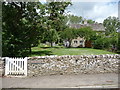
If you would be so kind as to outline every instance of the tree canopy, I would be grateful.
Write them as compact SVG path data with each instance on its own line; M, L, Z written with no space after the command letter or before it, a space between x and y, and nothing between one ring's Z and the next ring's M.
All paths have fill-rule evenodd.
M46 37L42 40L45 41L49 41L51 44L52 47L52 43L58 40L59 38L58 32L61 31L63 31L66 27L66 25L64 23L65 16L64 15L65 9L68 8L66 7L72 3L69 2L48 2L45 4L46 8L46 12L45 10L46 14L46 19L45 24L46 30L44 32L44 36L41 37Z
M69 14L65 16L65 23L68 24L84 24L84 21L87 21L88 24L94 24L96 22L91 19L86 19L81 16L77 16Z
M112 17L110 16L104 20L103 24L105 28L106 32L106 35L108 35L112 33L116 32L120 25L120 22L118 18L116 17Z
M69 24L82 24L85 20L84 18L80 16L70 15L65 15L65 10L70 4L71 6L71 2L47 2L43 4L40 2L3 2L2 5L2 30L3 28L2 37L2 56L15 57L21 57L29 56L31 53L31 49L33 46L37 46L40 42L45 42L47 41L51 43L51 47L53 42L56 42L60 40L68 40L70 43L72 39L79 37L83 38L83 37L87 40L95 40L96 38L96 33L89 27L85 27L77 29L69 27ZM116 35L117 35L116 31L119 27L120 25L120 21L115 17L107 17L109 18L105 19L103 24L104 24L106 30L106 34L107 36L111 36L112 38L110 41L110 42L115 43L117 43L117 39ZM86 20L88 24L93 24L96 22L88 18L88 20ZM104 39L100 39L99 41L103 40Z
M3 52L2 56L8 56L12 57L17 56L17 57L22 56L27 56L30 51L31 53L31 46L37 44L40 34L40 30L38 22L39 22L38 19L43 18L37 13L36 9L40 7L38 6L42 3L34 2L35 3L31 2L11 2L5 3L5 1L2 5L3 10L2 8L3 15L2 20L3 18L2 28L3 26L3 32L2 36L3 36L2 40L2 44Z
M73 28L69 28L65 29L62 33L61 31L61 38L64 40L66 40L70 42L70 45L73 38L74 39L78 37L85 38L83 39L90 40L94 40L94 39L96 36L96 32L94 31L89 27L84 27L82 28L77 29ZM70 47L70 46L69 45L69 47Z
M48 41L52 42L57 40L58 38L58 33L57 31L63 30L65 25L61 23L63 23L64 15L63 16L66 7L71 3L69 2L49 2L45 4L43 4L39 2L4 2L2 5L3 18L2 16L3 21L2 25L3 29L3 33L2 44L3 52L2 56L16 57L23 56L23 57L29 55L31 52L31 47L37 45L39 41L44 40L46 37ZM44 37L46 36L42 36L46 34L48 36Z

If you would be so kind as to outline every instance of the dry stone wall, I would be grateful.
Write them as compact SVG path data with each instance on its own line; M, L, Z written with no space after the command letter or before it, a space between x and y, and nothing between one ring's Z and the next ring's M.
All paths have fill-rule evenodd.
M0 57L0 77L4 75L5 69L5 64L4 59Z
M28 71L28 76L32 76L49 75L56 75L73 74L86 74L103 73L118 73L118 72L120 68L118 68L120 63L120 56L119 54L115 54L109 55L111 54L108 54L104 55L75 55L71 56L67 55L63 56L44 56L32 57L28 57L28 67L27 65ZM0 76L3 76L5 71L5 61L4 63L5 59L4 58L0 58Z
M69 74L78 74L82 73L86 74L99 73L111 73L113 72L118 73L119 69L118 71L120 56L120 55L116 54L115 55L111 55L107 54L108 55L75 55L71 56L67 55L63 56L45 56L33 57L29 57L28 60L28 76L32 76L49 75L53 75L60 74L58 75Z

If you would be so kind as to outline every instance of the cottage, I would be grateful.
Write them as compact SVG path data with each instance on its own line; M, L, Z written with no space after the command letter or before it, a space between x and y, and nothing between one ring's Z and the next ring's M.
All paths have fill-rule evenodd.
M105 28L102 23L88 24L87 23L85 20L84 24L71 24L70 27L73 28L78 28L76 29L88 26L90 27L99 34L100 33L105 33ZM92 42L90 41L85 40L85 38L78 37L78 38L73 39L71 43L71 47L92 47Z
M71 47L85 47L85 39L83 38L78 37L78 38L72 40L71 45Z

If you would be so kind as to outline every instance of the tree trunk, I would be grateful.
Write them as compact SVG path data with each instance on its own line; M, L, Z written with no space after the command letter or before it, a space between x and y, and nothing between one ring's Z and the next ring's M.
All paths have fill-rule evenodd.
M52 48L53 46L52 41L50 42L51 46Z
M32 49L31 51L31 44L29 47L29 52L31 56Z
M69 41L69 49L71 46L71 40L67 40Z

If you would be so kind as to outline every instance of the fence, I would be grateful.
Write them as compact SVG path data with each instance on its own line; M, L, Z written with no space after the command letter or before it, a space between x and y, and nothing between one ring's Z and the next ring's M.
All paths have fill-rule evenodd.
M27 76L27 58L7 58L9 57L5 58L5 75L7 76L8 75L13 76L11 75L18 76Z

